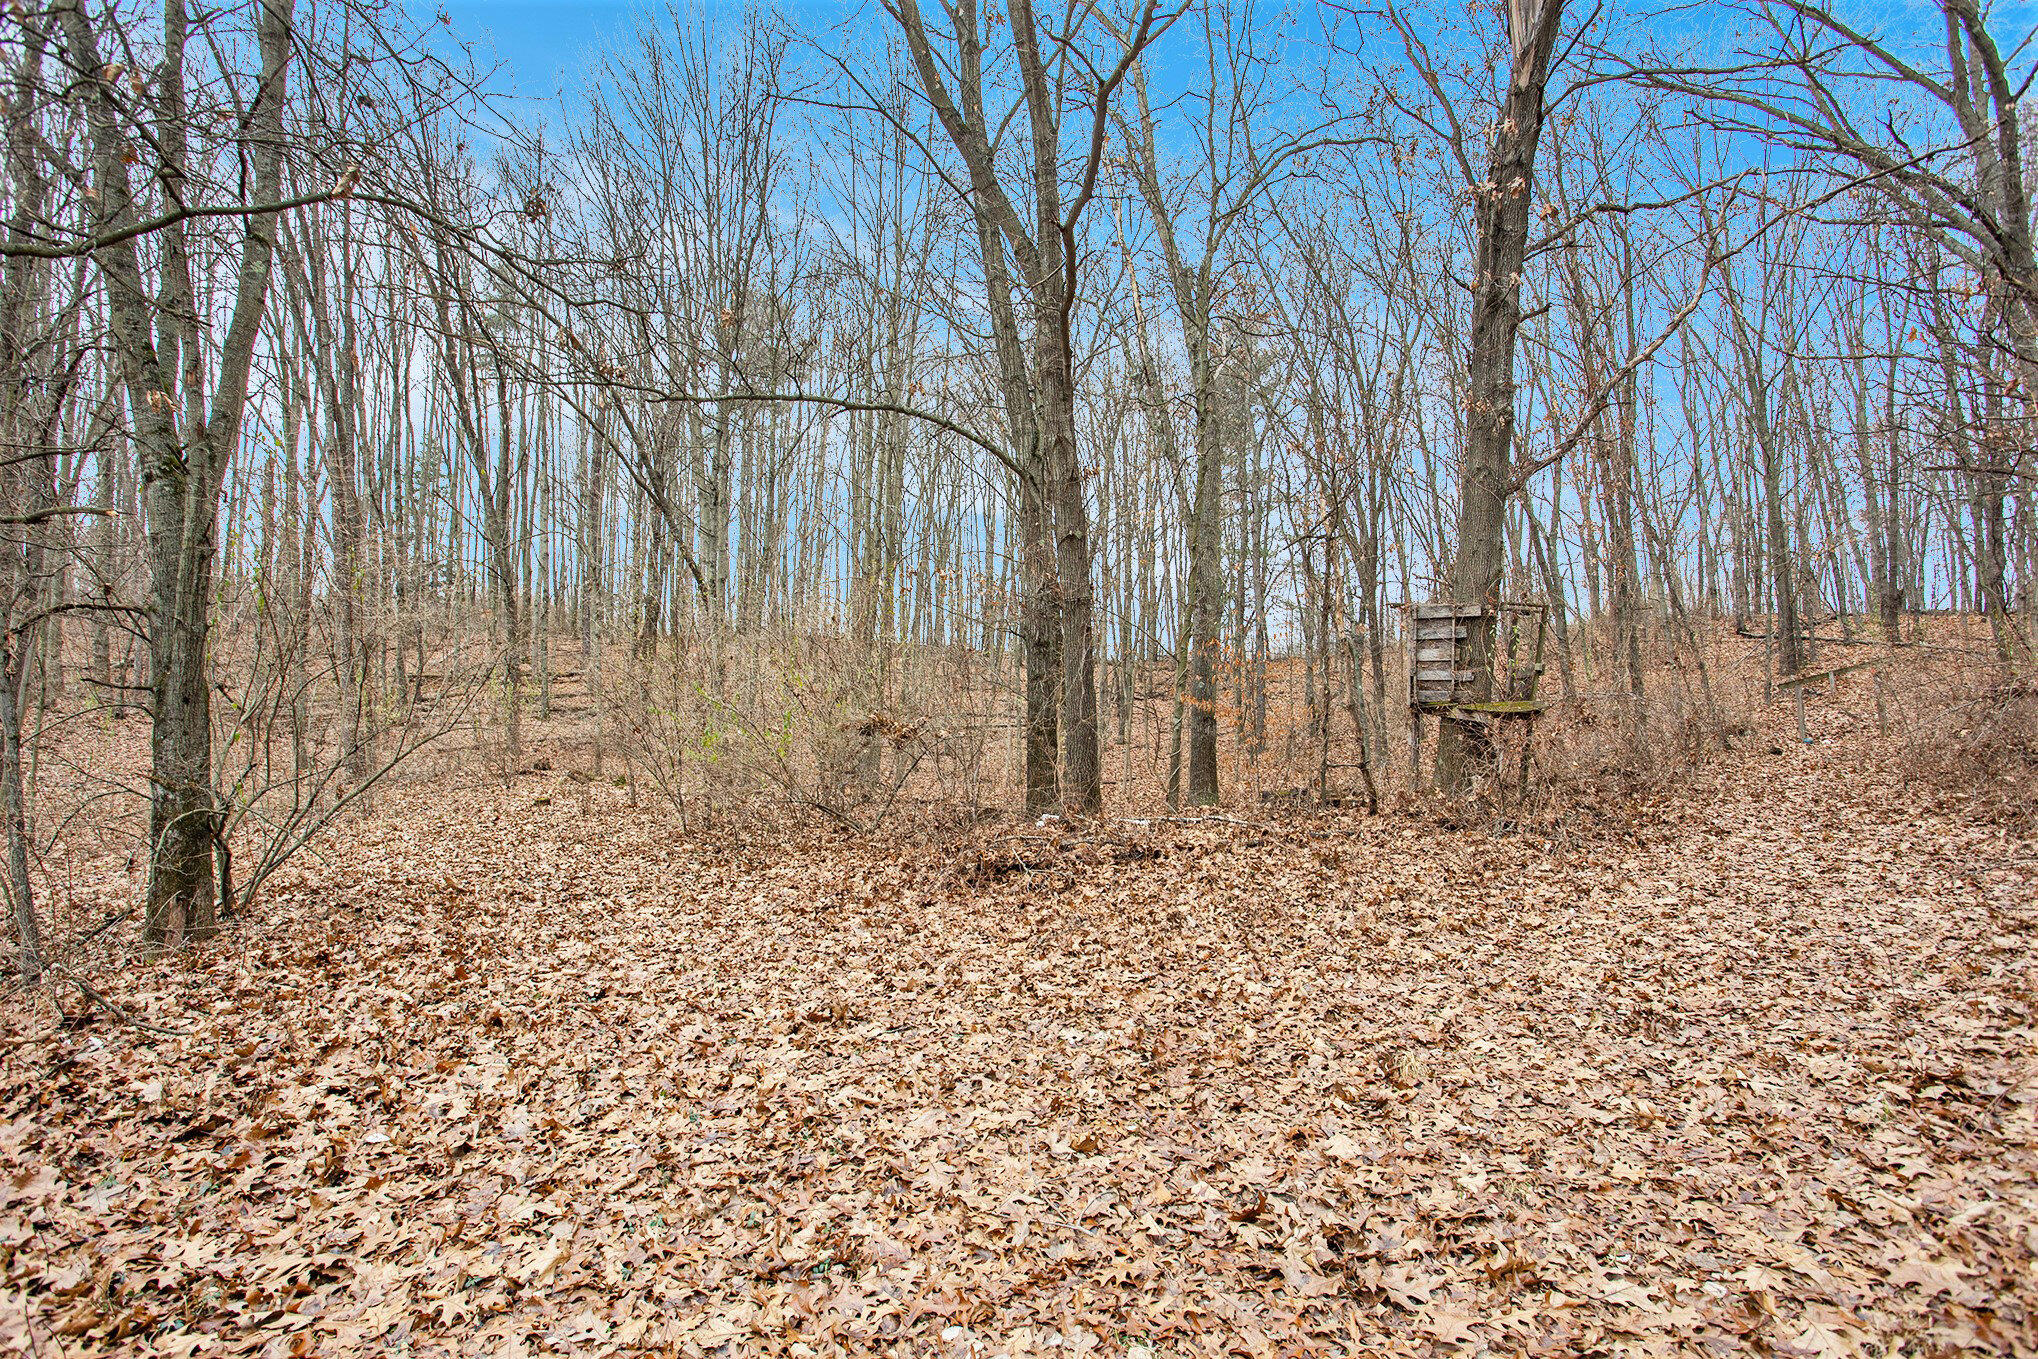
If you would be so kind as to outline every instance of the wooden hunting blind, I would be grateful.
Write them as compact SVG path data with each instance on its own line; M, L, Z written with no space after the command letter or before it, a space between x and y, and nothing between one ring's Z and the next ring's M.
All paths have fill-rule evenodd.
M1410 605L1409 700L1411 719L1411 758L1418 756L1424 715L1470 727L1489 737L1500 722L1533 719L1549 706L1537 698L1548 619L1546 604L1522 602L1484 603L1431 602ZM1527 761L1525 748L1522 778L1526 781Z

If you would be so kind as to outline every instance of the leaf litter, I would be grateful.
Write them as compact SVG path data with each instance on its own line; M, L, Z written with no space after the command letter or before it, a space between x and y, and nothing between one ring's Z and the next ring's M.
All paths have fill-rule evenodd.
M2038 1353L2032 844L1930 811L1838 744L1733 757L1630 817L1562 840L1358 814L984 827L961 840L823 832L687 840L609 787L443 791L354 826L213 945L94 979L113 1001L174 1034L98 1012L59 1025L46 999L9 999L0 1072L0 1341L32 1354L1424 1355Z

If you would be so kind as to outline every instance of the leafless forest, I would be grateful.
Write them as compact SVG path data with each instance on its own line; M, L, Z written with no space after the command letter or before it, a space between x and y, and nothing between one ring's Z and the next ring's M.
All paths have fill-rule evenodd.
M0 790L10 971L0 1013L0 1335L24 1353L1779 1354L2038 1353L2038 1073L2031 1061L2038 726L2038 139L2021 121L2038 67L2028 9L1970 1L1647 4L1121 0L646 6L551 97L513 95L476 36L427 7L368 0L17 0L0 7Z

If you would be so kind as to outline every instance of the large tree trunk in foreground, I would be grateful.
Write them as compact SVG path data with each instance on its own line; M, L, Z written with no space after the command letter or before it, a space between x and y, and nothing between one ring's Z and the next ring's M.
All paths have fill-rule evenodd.
M1456 547L1449 585L1456 600L1487 605L1484 617L1468 619L1471 665L1481 678L1475 698L1489 698L1493 619L1503 577L1505 513L1510 494L1512 445L1515 422L1514 350L1521 321L1520 291L1530 219L1535 156L1545 116L1545 86L1562 12L1562 0L1511 0L1507 7L1513 64L1500 118L1494 130L1487 177L1472 193L1478 241L1472 305L1465 449L1461 462ZM1462 795L1491 766L1493 750L1483 735L1465 724L1442 721L1437 756L1437 785L1450 795Z

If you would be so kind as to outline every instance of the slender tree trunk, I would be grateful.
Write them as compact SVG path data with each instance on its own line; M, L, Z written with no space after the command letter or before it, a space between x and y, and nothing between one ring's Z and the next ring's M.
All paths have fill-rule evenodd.
M128 391L132 432L141 453L152 589L150 626L152 695L150 862L144 925L151 940L169 943L213 928L219 906L222 813L213 790L207 642L220 496L226 466L239 440L255 344L261 329L271 278L277 214L259 212L247 217L228 325L219 345L209 408L203 392L201 342L181 228L162 232L163 294L150 297L132 238L105 246L94 253L107 282L114 348ZM83 78L91 113L93 150L100 206L115 229L138 220L127 169L135 149L120 127L123 114L84 11L75 0L57 9ZM282 118L287 68L292 54L292 0L262 0L257 21L261 72L244 126L251 202L274 203L281 197ZM170 190L183 192L185 122L183 61L187 21L182 0L166 5L160 88L159 176ZM185 428L176 425L181 396Z
M23 771L22 721L20 700L24 685L17 635L11 632L0 643L0 813L5 815L8 861L8 893L17 934L18 973L23 981L31 984L39 978L43 967L42 947L29 862L29 819Z
M1218 801L1216 652L1222 608L1221 558L1223 443L1214 405L1215 396L1207 379L1197 384L1195 479L1189 527L1188 698L1185 715L1188 756L1187 801L1193 805L1215 805ZM1207 353L1200 360L1207 366Z
M1100 741L1096 693L1094 642L1094 587L1085 476L1075 448L1073 373L1067 335L1063 335L1055 346L1040 384L1042 430L1049 447L1045 461L1050 477L1062 633L1061 644L1062 795L1065 808L1081 815L1096 815L1102 808Z

